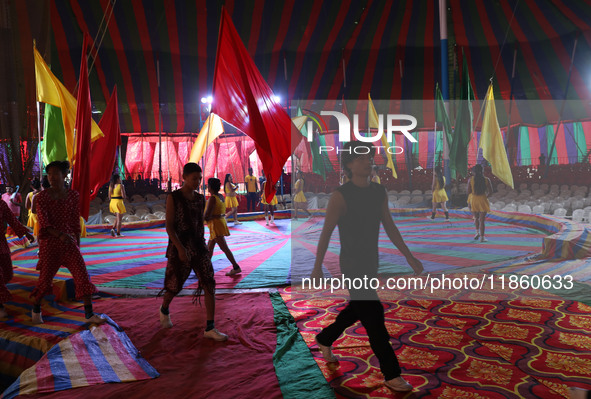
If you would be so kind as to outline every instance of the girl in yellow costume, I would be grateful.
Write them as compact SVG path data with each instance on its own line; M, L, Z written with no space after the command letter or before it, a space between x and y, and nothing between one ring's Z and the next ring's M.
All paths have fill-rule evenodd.
M478 164L473 167L474 175L470 180L468 187L468 193L471 199L471 209L474 216L476 231L475 239L476 241L479 237L481 242L486 242L485 234L485 220L487 212L490 212L490 207L488 197L493 191L490 179L483 175L483 166Z
M441 204L441 208L443 209L446 219L449 220L449 213L446 207L446 201L448 201L448 197L445 190L445 185L446 181L443 175L441 166L437 166L434 171L432 186L432 212L431 219L435 219L436 210L438 204Z
M310 217L311 215L307 209L308 203L303 191L304 185L304 176L302 171L298 171L297 174L298 179L295 184L295 188L294 207L294 219L297 220L298 218L298 209L300 209L307 213L307 216Z
M225 205L227 209L231 209L226 214L226 218L234 214L234 224L238 225L242 223L237 220L237 213L238 201L236 197L236 191L238 187L237 185L233 183L233 179L232 175L228 173L225 177L224 185L225 199Z
M109 210L116 215L116 218L113 226L111 230L111 236L115 237L115 235L121 238L121 226L122 216L126 211L125 205L123 200L126 199L126 195L124 187L121 183L121 180L119 174L114 174L112 177L109 189L109 200L110 198Z
M215 178L208 178L208 190L211 195L207 202L205 210L204 218L207 223L210 233L210 238L208 244L209 256L212 257L216 242L233 266L232 270L226 273L228 277L242 272L226 242L225 237L230 235L225 218L226 207L222 197L219 193L221 183L219 179Z
M264 206L266 225L269 225L269 220L268 215L269 211L271 216L270 222L274 225L274 212L275 206L278 202L276 195L274 195L272 201L268 203L265 196L265 188L268 181L265 181L265 182L262 189L261 196L261 202ZM276 187L277 189L277 184Z
M41 185L39 180L37 178L31 182L31 186L33 191L28 194L25 201L25 205L28 210L28 216L27 227L30 227L33 231L34 236L38 236L39 231L38 222L36 214L32 212L33 199L36 194L40 192Z

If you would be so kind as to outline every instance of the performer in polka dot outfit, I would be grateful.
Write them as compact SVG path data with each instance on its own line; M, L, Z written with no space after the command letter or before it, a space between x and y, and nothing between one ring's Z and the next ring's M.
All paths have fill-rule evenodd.
M40 307L42 298L51 292L53 278L61 266L68 268L73 278L75 284L76 298L84 300L86 320L91 323L103 323L106 319L94 314L92 306L91 295L98 292L95 286L91 283L79 246L81 229L79 220L80 216L80 204L79 193L65 187L64 179L68 172L69 165L67 161L55 161L48 164L45 169L51 186L37 195L36 199L36 208L40 230L39 235L39 260L37 268L40 272L38 284L31 295L35 300L32 316L33 323L38 324L43 323Z

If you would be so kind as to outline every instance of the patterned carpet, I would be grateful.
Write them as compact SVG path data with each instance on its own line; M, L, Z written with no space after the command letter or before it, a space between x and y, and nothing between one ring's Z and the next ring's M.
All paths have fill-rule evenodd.
M480 291L452 290L426 291L418 290L394 291L381 291L380 296L385 307L386 325L392 337L392 343L403 369L403 375L415 388L411 397L464 398L568 398L568 386L591 387L591 307L581 303L565 300L539 290L491 290L487 283ZM314 341L314 336L325 326L331 323L346 303L346 292L305 292L289 287L280 291L304 339L312 351L321 370L339 398L389 398L393 395L383 384L383 378L362 326L357 322L334 344L334 352L341 359L337 367L323 361ZM463 278L464 274L448 276Z

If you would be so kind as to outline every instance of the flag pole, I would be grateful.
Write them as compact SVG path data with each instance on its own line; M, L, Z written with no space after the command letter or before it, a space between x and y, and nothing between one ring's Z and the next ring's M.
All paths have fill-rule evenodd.
M38 100L36 103L37 109L37 113L38 141L38 145L39 167L39 176L40 182L42 181L43 177L43 166L42 168L43 163L41 151L41 132L40 111L40 104Z
M568 89L570 85L570 80L571 78L575 55L580 31L577 31L577 34L575 38L571 59L568 76L567 80L563 99L559 116L559 121L556 128L552 145L550 149L547 157L545 173L544 174L544 179L548 176L551 160L552 154L554 151L559 129L562 122L562 117L567 98Z
M161 190L162 188L162 125L161 114L160 85L159 61L159 60L156 61L157 72L158 94L158 108L159 130L159 184Z

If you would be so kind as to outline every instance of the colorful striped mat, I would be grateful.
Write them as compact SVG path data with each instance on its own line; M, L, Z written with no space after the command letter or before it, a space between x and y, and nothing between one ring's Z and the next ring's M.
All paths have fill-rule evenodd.
M225 255L216 246L213 263L218 288L254 288L279 286L289 284L301 275L307 276L313 265L316 251L316 247L324 219L320 216L309 219L296 221L277 220L276 225L266 226L264 221L246 222L239 226L230 227L231 234L227 241L243 271L240 275L229 277L224 274L232 268ZM540 252L545 233L536 226L530 227L491 221L487 225L487 235L489 242L483 244L473 240L474 228L470 219L454 218L449 223L440 218L434 221L424 217L426 210L413 213L395 213L395 220L407 243L415 255L422 260L427 271L440 271L482 265L514 259ZM93 282L100 287L162 289L166 262L164 255L168 241L164 228L128 231L123 238L114 238L104 235L94 235L82 240L82 251ZM405 259L389 240L383 230L380 236L380 271L384 273L400 273L409 270ZM36 266L38 248L32 247L13 255L13 263L19 268L31 270ZM338 263L338 233L335 231L326 261L334 274L338 274L338 267L330 267ZM196 278L192 275L184 287L191 289L197 286Z
M14 383L3 392L2 398L9 399L22 395L60 391L98 384L126 382L155 378L159 376L158 372L143 358L120 327L107 316L108 322L99 326L93 326L88 330L84 330L67 337L54 346L33 366L24 371Z
M65 300L69 289L73 290L71 276L59 272L54 281L54 295L47 295L42 303L43 324L35 325L31 323L32 302L30 295L37 281L36 272L22 271L17 269L13 278L7 286L12 294L12 300L4 304L9 316L0 323L0 386L5 388L13 382L23 371L33 365L53 346L66 337L81 330L85 329L89 325L85 322L84 311L80 302L70 302ZM103 298L93 301L97 303L106 300L107 295L101 294Z

